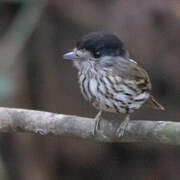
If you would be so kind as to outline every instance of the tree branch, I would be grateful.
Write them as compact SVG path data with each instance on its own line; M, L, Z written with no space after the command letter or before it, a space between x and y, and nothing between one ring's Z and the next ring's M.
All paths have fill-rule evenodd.
M180 144L180 122L155 121L139 121L131 120L123 137L119 138L116 134L116 130L119 126L121 122L118 120L107 120L103 119L100 123L100 128L96 136L92 136L92 134L95 123L94 119L68 115L59 114L47 112L31 110L20 109L10 108L5 108L1 107L0 110L0 132L22 132L36 134L46 135L50 134L55 135L68 135L75 136L87 139L91 139L96 140L102 142L150 142L159 143L172 144L176 145Z

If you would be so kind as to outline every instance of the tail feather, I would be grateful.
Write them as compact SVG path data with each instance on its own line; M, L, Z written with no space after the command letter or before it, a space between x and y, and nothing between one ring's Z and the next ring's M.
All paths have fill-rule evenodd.
M162 106L162 105L158 103L152 95L151 94L148 100L148 104L149 104L153 107L158 110L162 110L162 111L166 109Z

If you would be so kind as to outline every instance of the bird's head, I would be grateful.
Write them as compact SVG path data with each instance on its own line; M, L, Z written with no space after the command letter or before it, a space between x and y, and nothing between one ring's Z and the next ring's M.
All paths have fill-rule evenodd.
M73 51L64 54L64 59L68 59L76 61L78 61L78 63L81 63L87 61L98 63L105 60L106 59L112 59L112 57L121 57L126 58L128 57L128 53L123 44L121 40L116 36L112 34L100 32L93 32L83 36L81 40L77 42L76 46Z

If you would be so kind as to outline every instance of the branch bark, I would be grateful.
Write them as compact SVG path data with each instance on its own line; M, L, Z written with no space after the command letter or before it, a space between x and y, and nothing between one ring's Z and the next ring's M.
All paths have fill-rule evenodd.
M179 145L180 143L180 122L155 121L131 120L127 128L123 137L119 138L116 134L116 130L119 126L121 122L118 120L109 120L103 119L100 123L100 128L95 137L92 134L95 123L94 119L75 116L69 115L59 114L47 112L31 110L10 108L6 108L0 107L0 132L20 132L36 134L47 135L51 134L54 135L68 135L80 137L85 139L89 139L98 141L103 142L149 142L170 144Z

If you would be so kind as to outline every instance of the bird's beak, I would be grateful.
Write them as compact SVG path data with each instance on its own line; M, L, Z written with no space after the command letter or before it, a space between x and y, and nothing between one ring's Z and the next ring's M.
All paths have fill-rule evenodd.
M77 55L74 51L70 51L72 52L69 52L63 55L63 58L69 60L77 60L81 58L78 56Z

